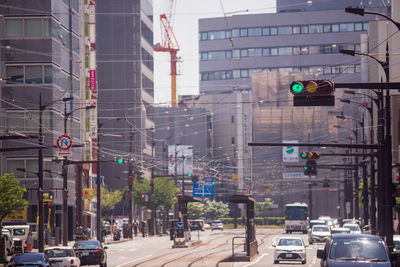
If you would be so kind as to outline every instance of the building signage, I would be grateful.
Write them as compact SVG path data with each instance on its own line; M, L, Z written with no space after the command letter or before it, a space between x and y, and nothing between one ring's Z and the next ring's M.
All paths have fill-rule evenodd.
M283 146L282 149L282 161L285 162L298 162L299 160L299 156L298 147L296 146ZM297 139L293 141L283 140L282 143L298 143Z
M304 179L305 178L309 178L309 176L305 176L303 172L284 172L282 173L283 175L283 179L287 179L300 178Z
M168 167L168 174L171 175L186 175L192 173L193 173L193 146L191 145L171 145L173 146L168 146L168 160L169 158Z

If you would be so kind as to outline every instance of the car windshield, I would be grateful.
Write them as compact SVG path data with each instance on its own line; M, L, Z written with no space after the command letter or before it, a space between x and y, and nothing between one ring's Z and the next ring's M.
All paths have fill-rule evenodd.
M49 249L45 251L45 253L49 258L66 257L73 257L74 255L74 253L72 249Z
M351 231L360 231L360 227L357 225L345 225L342 227L347 228Z
M13 262L17 264L21 263L32 262L44 262L44 258L43 254L33 253L24 253L26 254L16 255L14 258Z
M387 261L388 259L384 244L382 240L374 239L352 239L338 239L334 240L331 246L329 257L330 259L343 260L349 260L353 259L358 260L358 259L373 260L378 260Z
M316 232L324 232L329 231L329 228L328 227L316 226L317 227L313 227L313 231Z
M21 236L25 235L25 229L23 228L16 228L18 229L13 229L13 235L16 236Z
M280 239L278 243L278 246L302 246L302 241L299 239Z
M393 241L394 245L394 251L399 251L400 249L400 240L395 240Z
M74 244L74 249L96 249L100 248L100 245L98 241L79 241Z
M331 233L333 234L344 233L348 233L351 231L348 229L331 229Z

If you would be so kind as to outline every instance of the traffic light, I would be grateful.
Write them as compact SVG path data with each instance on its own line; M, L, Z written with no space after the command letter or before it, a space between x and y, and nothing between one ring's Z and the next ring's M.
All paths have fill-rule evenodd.
M317 173L316 165L317 165L315 160L307 160L306 165L302 168L304 168L304 175L309 176L315 176Z
M118 158L117 160L118 164L122 164L123 163L123 159L122 158Z
M191 176L192 182L198 182L199 178L198 175L193 175Z
M300 154L302 159L319 159L320 157L320 153L318 152L301 152L301 154Z
M294 106L334 106L335 104L334 92L335 90L333 82L329 80L309 80L305 81L295 81L291 83L290 87L290 91L294 96L293 100Z
M52 206L54 199L54 192L55 191L51 190L49 192L49 200L50 200L48 204L50 205L48 206Z

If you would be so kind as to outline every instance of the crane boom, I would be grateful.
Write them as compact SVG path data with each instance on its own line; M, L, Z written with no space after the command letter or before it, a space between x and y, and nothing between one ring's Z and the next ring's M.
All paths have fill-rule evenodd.
M154 45L154 51L161 52L169 52L170 54L171 81L171 101L172 107L177 107L176 88L176 79L177 71L176 71L177 53L180 48L172 28L165 14L160 14L160 20L163 30L161 43L162 44L158 43Z

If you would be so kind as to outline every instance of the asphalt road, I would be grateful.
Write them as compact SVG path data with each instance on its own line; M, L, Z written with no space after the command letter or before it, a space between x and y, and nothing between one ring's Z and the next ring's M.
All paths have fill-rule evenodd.
M256 234L259 246L259 255L251 262L221 262L232 254L232 238L235 236L244 236L244 229L226 229L223 231L213 231L207 230L200 233L201 244L192 247L184 248L172 248L172 241L169 240L169 236L141 237L135 237L131 240L122 242L109 244L107 249L108 259L107 265L110 267L157 266L167 266L171 267L188 266L218 266L222 267L229 266L239 267L246 266L285 266L296 265L314 267L319 266L319 259L316 258L316 252L318 248L322 248L324 244L315 244L307 246L307 263L303 265L299 262L282 262L279 264L273 264L274 247L271 246L279 236L287 235L283 229L258 229ZM291 234L302 237L306 244L308 244L307 235L303 234ZM192 241L198 240L198 232L192 232ZM243 246L236 246L235 252L239 252ZM240 238L234 243L239 243L243 242Z

